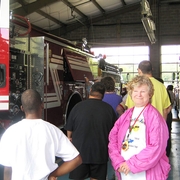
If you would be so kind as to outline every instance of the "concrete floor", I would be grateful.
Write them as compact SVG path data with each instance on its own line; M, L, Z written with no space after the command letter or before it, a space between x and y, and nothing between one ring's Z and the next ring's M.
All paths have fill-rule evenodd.
M180 120L177 120L172 122L172 127L171 138L172 142L171 153L169 159L170 159L171 169L168 180L179 180L180 178Z
M180 180L180 120L176 118L178 117L177 116L173 111L173 117L174 119L172 123L171 139L172 143L171 151L170 158L169 156L171 166L171 170L169 174L168 180ZM109 175L108 180L114 180L113 175L113 170L111 169L113 168L109 168L108 173ZM68 175L64 175L66 176L59 177L58 180L69 180ZM110 167L110 164L108 164L109 166Z

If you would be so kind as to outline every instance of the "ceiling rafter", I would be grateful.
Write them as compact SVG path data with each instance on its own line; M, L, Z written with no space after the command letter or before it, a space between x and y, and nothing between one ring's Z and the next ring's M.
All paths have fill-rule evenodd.
M35 10L35 12L36 12L42 16L52 21L61 26L66 26L66 24L65 24L53 17L43 11L39 9ZM25 6L29 4L28 3L23 1L24 0L15 0L18 1L22 6L23 7L27 7Z
M140 7L140 3L132 3L128 5L126 4L126 0L120 0L121 4L121 8L114 10L116 11L113 10L110 12L101 7L97 1L98 0L92 0L82 1L84 2L77 5L74 5L67 0L38 0L34 2L30 3L28 3L24 0L12 0L9 2L20 2L18 3L22 5L22 7L18 8L13 11L14 14L16 14L27 17L31 13L35 12L57 24L60 26L59 28L47 31L50 33L60 36L79 28L83 26L89 27L94 24L100 21L116 16L118 14L127 12L132 10L138 7ZM40 9L46 6L50 6L52 4L59 3L57 2L61 2L68 7L74 12L79 15L79 18L76 17L74 22L69 23L65 24L67 23L62 22L58 19L55 18L49 14L41 10ZM100 13L99 16L93 17L89 17L77 8L81 5L86 3L89 3L94 4L94 8L98 9ZM42 29L44 28L40 28L38 29ZM37 27L36 29L39 27L35 26Z
M42 4L42 1L36 1L32 3L25 4L24 2L23 0L17 0L18 4L19 3L23 6L21 7L14 10L13 11L14 14L17 14L21 16L25 16L24 17L32 13L37 10L42 8L47 5L49 5L56 2L61 1L59 0L44 0ZM22 4L24 4L24 5L22 5Z
M36 10L37 13L52 21L55 22L55 23L60 25L61 26L66 26L66 24L65 24L53 17L44 12L45 11L40 10Z
M106 11L98 4L96 0L89 0L103 13L101 14L105 14Z
M88 19L88 17L80 11L74 6L72 4L66 0L61 0L63 3L72 9L73 9L74 13L75 12L85 19Z
M79 10L69 2L66 0L61 0L64 4L71 8L71 9L82 17L83 18L77 19L75 20L79 23L78 24L80 23L82 25L89 25L90 22L89 21L88 17Z
M121 0L122 4L125 5L126 5L126 2L123 0Z
M126 5L120 8L115 11L108 13L107 13L104 15L94 18L91 19L91 24L98 23L96 22L102 21L107 18L111 18L115 16L117 16L117 14L123 14L129 11L136 10L134 9L140 8L140 3L138 2L139 3L135 3L130 5ZM74 23L69 25L64 28L59 28L55 30L50 31L50 33L54 34L58 36L64 35L69 32L70 32L83 26L83 25L78 23Z

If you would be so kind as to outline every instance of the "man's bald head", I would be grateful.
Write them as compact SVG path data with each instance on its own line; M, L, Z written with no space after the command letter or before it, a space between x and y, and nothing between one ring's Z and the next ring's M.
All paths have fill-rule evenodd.
M141 71L144 75L148 74L152 74L152 65L150 61L146 60L142 61L141 61L138 66L138 69L142 70Z
M38 112L40 108L42 103L40 94L35 90L31 89L27 89L29 90L24 91L21 97L21 99L23 110L26 113L33 113Z

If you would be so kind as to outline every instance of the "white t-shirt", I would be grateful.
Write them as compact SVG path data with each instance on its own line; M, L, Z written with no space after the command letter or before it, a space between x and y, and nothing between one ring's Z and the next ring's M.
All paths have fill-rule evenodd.
M55 162L55 156L60 157L65 161L73 160L79 153L77 150L63 133L63 132L53 125L41 119L29 120L23 119L23 120L9 127L3 135L1 139L0 146L0 164L7 166L12 167L12 180L46 180L49 174L59 166Z
M133 155L137 154L143 149L146 147L146 143L145 128L143 113L141 113L141 114L134 126L134 127L131 132L129 136L128 141L129 147L127 151L125 151L121 150L121 154L124 158L126 160L130 159ZM139 173L134 174L130 172L128 175L123 174L125 173L121 173L121 176L122 180L136 180L134 179L142 180L146 180L146 172L144 171ZM141 111L142 111L144 107L140 108L136 108L135 106L133 113L131 121L131 126L133 125L136 119L139 115ZM129 130L127 130L126 137L128 136Z

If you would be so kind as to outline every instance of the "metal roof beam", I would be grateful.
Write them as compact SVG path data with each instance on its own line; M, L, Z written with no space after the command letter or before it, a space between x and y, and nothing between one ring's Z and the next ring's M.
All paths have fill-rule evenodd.
M139 2L137 3L135 3L130 5L126 5L121 8L117 9L118 10L105 14L105 15L94 18L91 19L91 25L93 25L93 23L98 23L96 22L102 21L107 18L111 18L112 17L117 16L117 14L123 14L130 11L134 10L141 7ZM64 28L59 28L55 30L50 31L50 33L51 33L58 36L65 35L65 34L74 30L82 27L83 25L79 23L73 23L75 24L68 25ZM87 20L86 22L85 22L81 20L82 22L87 23ZM85 24L87 25L89 24Z
M13 11L14 14L17 14L21 16L26 16L30 14L39 9L43 8L44 6L49 5L56 2L57 2L61 0L49 0L39 1L39 0L35 2L31 3L29 3L25 4L23 0L18 0L16 1L22 5L23 6L14 10Z
M86 19L89 18L85 15L74 6L66 0L61 0L62 2L72 9L73 9L73 11L80 15L82 17Z
M96 0L91 0L91 2L103 13L101 14L105 14L105 10L98 4Z
M57 24L59 24L61 26L66 26L66 24L65 24L51 16L44 12L40 10L36 10L37 13L52 21L56 23Z

